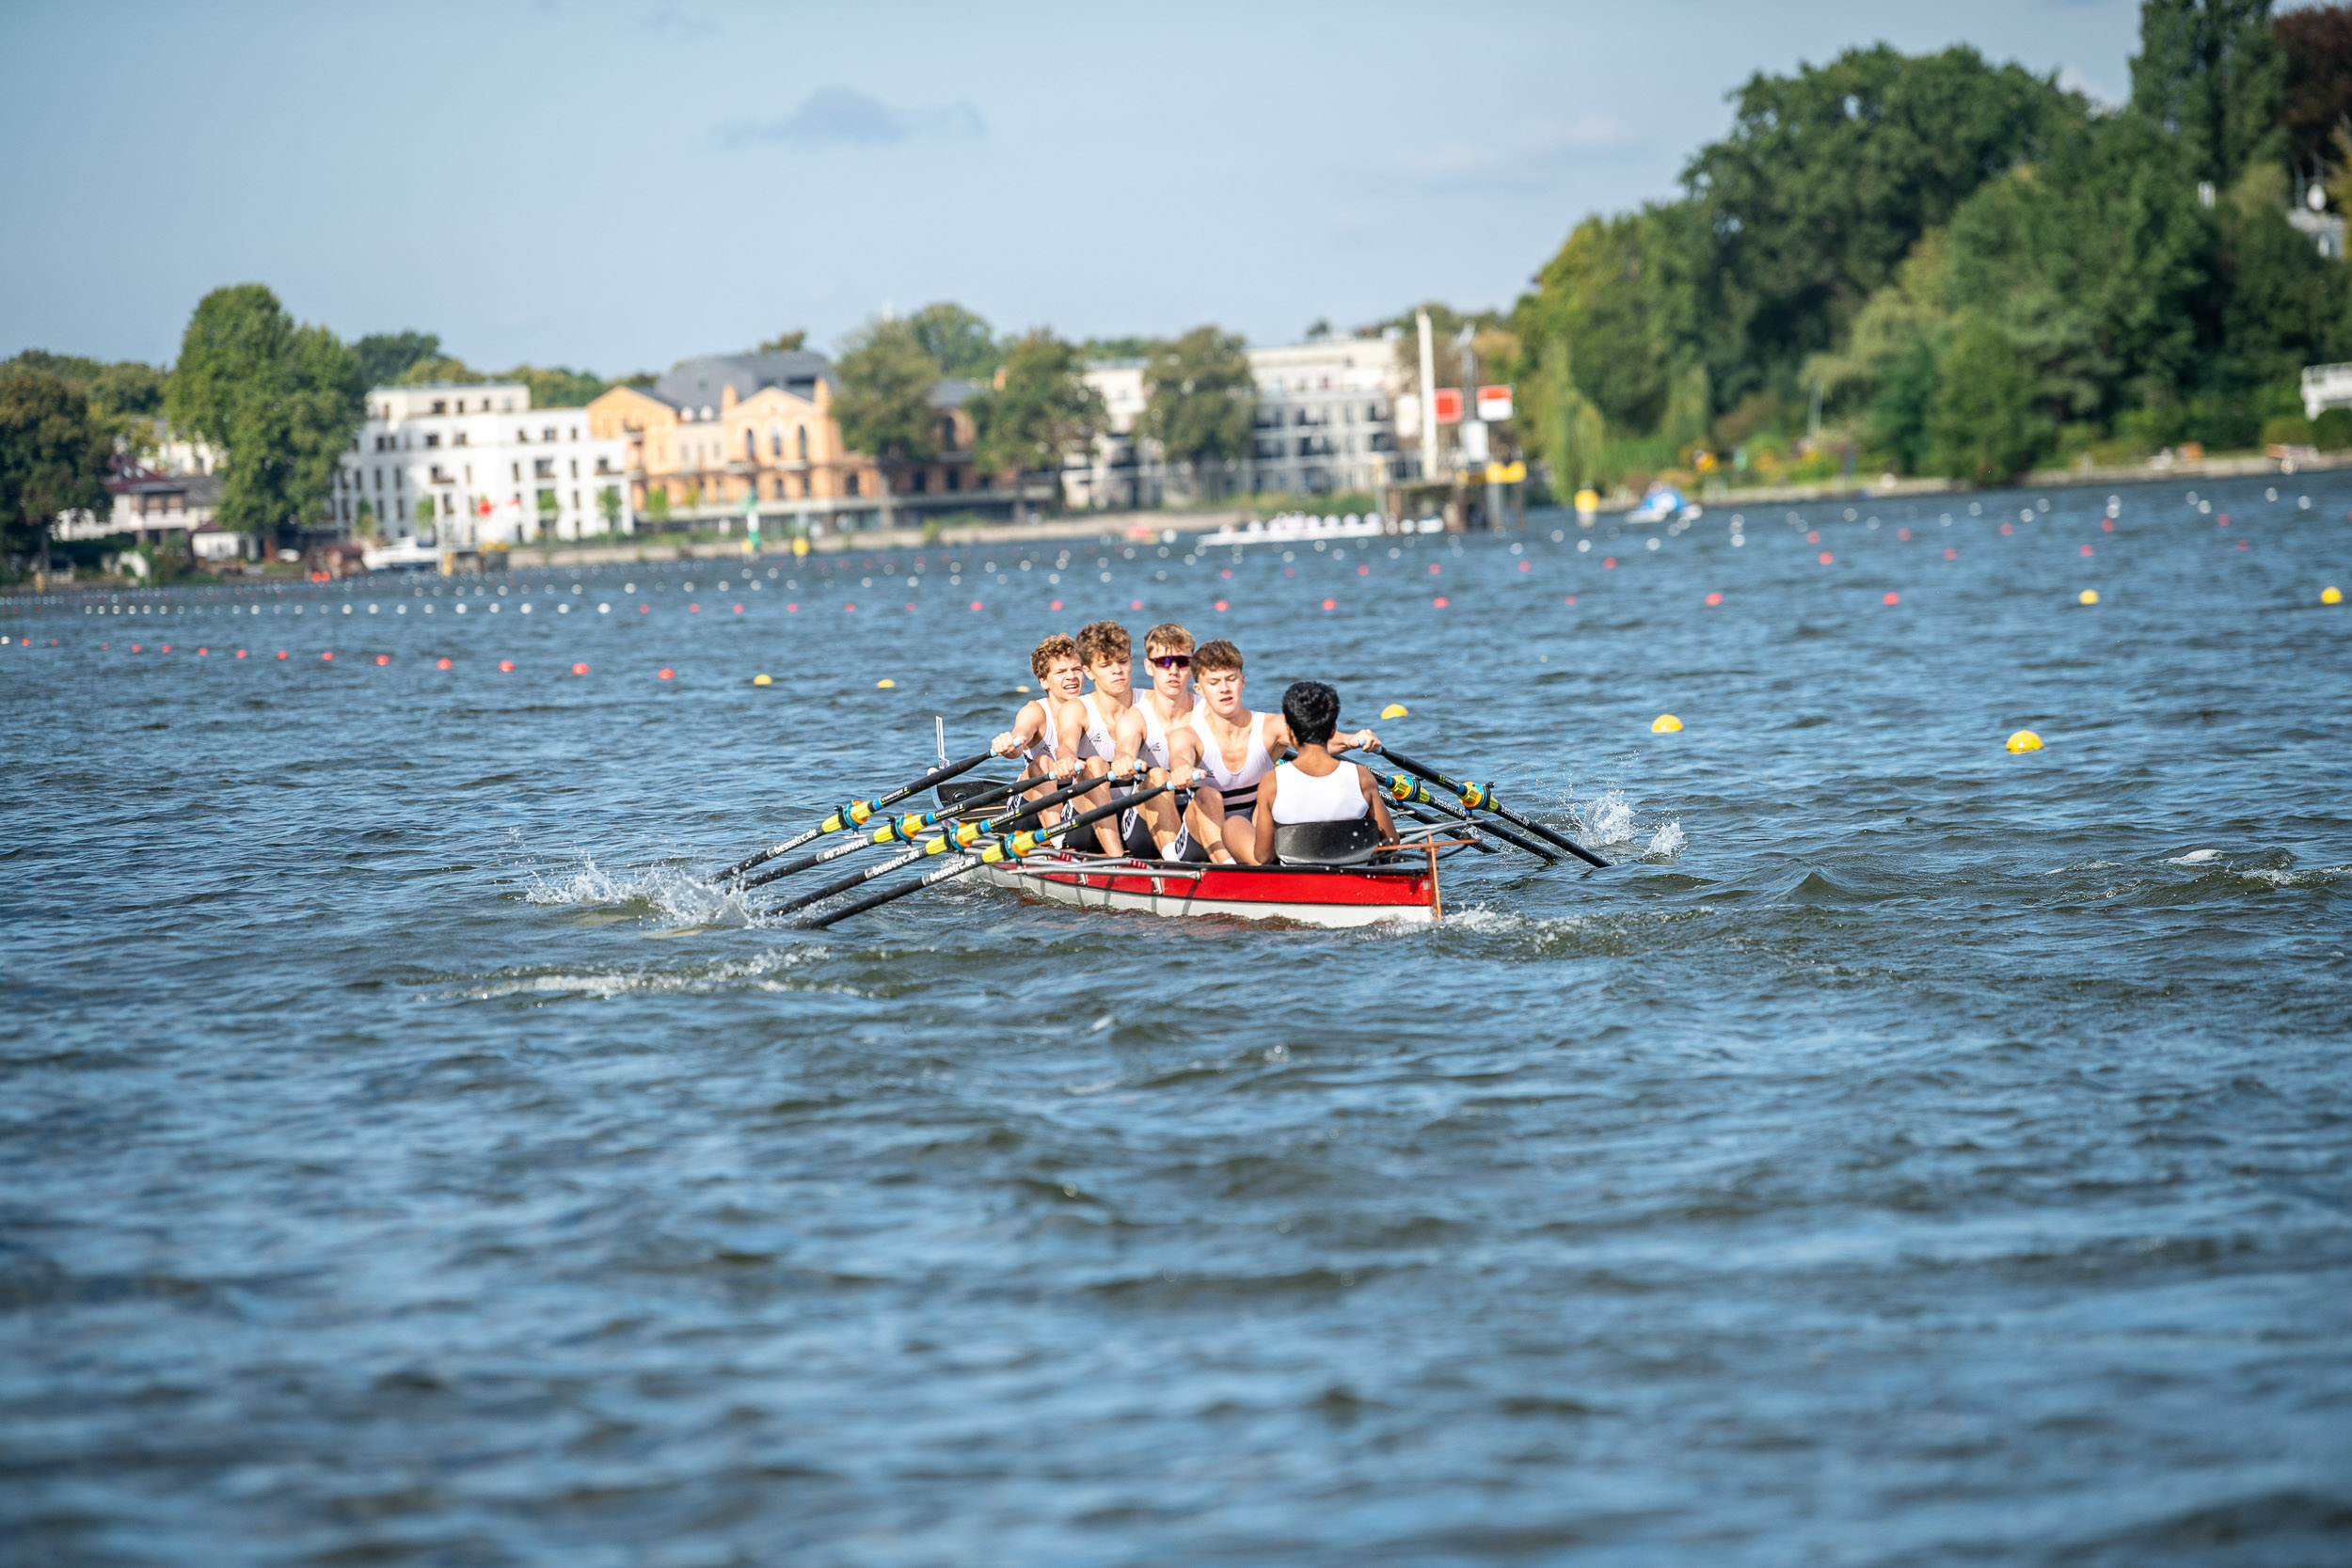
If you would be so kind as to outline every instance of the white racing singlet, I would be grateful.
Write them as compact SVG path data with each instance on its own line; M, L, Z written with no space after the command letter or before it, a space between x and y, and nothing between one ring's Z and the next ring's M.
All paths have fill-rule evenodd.
M1020 754L1025 762L1041 773L1050 772L1057 745L1057 732L1054 715L1054 705L1049 697L1038 701L1044 720L1040 734Z
M1275 768L1278 783L1271 809L1273 820L1278 824L1356 820L1365 817L1371 810L1359 781L1359 767L1346 762L1328 775L1315 778L1287 761Z
M1170 766L1170 752L1168 733L1152 701L1143 698L1136 705L1143 718L1146 732L1141 748L1142 758L1146 765L1166 771Z
M1253 712L1245 759L1238 770L1228 770L1220 746L1206 725L1206 708L1197 708L1190 722L1200 741L1202 767L1221 794L1227 814L1247 816L1255 810L1259 783L1274 766L1263 738L1267 714Z
M1093 699L1095 694L1089 694L1082 700L1087 718L1086 728L1076 743L1075 755L1080 762L1098 757L1108 763L1115 757L1116 749L1111 727L1105 724Z

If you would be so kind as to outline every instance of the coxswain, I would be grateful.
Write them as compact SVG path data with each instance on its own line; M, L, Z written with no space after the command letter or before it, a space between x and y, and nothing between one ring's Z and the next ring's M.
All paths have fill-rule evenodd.
M1368 769L1332 755L1331 746L1341 705L1336 689L1322 682L1303 681L1289 686L1282 697L1282 721L1295 747L1295 755L1273 768L1258 784L1252 848L1257 863L1274 863L1277 827L1308 823L1358 821L1370 816L1384 844L1394 846L1400 841L1381 792ZM1351 737L1351 744L1362 745L1361 737Z
M1252 711L1244 704L1245 675L1241 651L1222 638L1200 645L1193 656L1193 673L1197 703L1188 725L1171 733L1170 785L1182 788L1198 782L1208 785L1196 790L1185 818L1190 832L1216 863L1262 863L1254 814L1260 782L1273 769L1275 757L1298 748L1284 716ZM1343 736L1337 749L1378 750L1378 739L1371 730L1360 730Z

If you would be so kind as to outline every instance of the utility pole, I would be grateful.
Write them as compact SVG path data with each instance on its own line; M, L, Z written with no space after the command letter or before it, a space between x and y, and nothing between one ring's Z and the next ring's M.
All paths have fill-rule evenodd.
M1426 310L1419 310L1417 315L1420 380L1421 386L1423 482L1435 481L1438 472L1438 430L1437 419L1434 357L1431 324Z

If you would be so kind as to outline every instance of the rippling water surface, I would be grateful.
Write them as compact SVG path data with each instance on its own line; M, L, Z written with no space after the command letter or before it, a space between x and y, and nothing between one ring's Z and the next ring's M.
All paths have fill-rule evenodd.
M438 580L8 602L0 677L0 1535L11 1562L852 1563L1478 1562L2341 1562L2352 1558L2352 611L2319 595L2352 579L2352 477L2201 486L2075 492L1806 506L1712 512L1683 533L1541 515L1517 535L1203 557L1087 542L862 557L535 573L456 588ZM1292 678L1328 677L1403 750L1482 776L1618 863L1604 873L1453 861L1441 927L1349 934L1078 913L958 888L807 934L706 892L698 874L926 765L936 713L961 752L1005 722L1037 637L1107 612L1240 640L1263 706Z

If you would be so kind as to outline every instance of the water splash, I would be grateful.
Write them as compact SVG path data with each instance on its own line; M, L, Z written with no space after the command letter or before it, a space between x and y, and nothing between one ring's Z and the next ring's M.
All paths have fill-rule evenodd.
M700 927L724 923L753 924L755 917L740 889L720 889L683 864L656 863L612 872L598 864L591 851L576 850L577 861L568 866L525 866L520 874L525 901L537 906L599 908L619 914L635 914L669 927Z
M2166 863L2177 865L2193 865L2208 863L2218 858L2220 851L2209 848L2201 848L2189 851L2180 856L2169 859Z
M1679 852L1686 841L1678 819L1667 819L1660 825L1652 836L1645 851L1646 857L1656 859L1671 858Z
M1609 845L1631 843L1635 835L1636 826L1633 809L1621 789L1611 788L1589 802L1571 804L1578 825L1588 844Z

